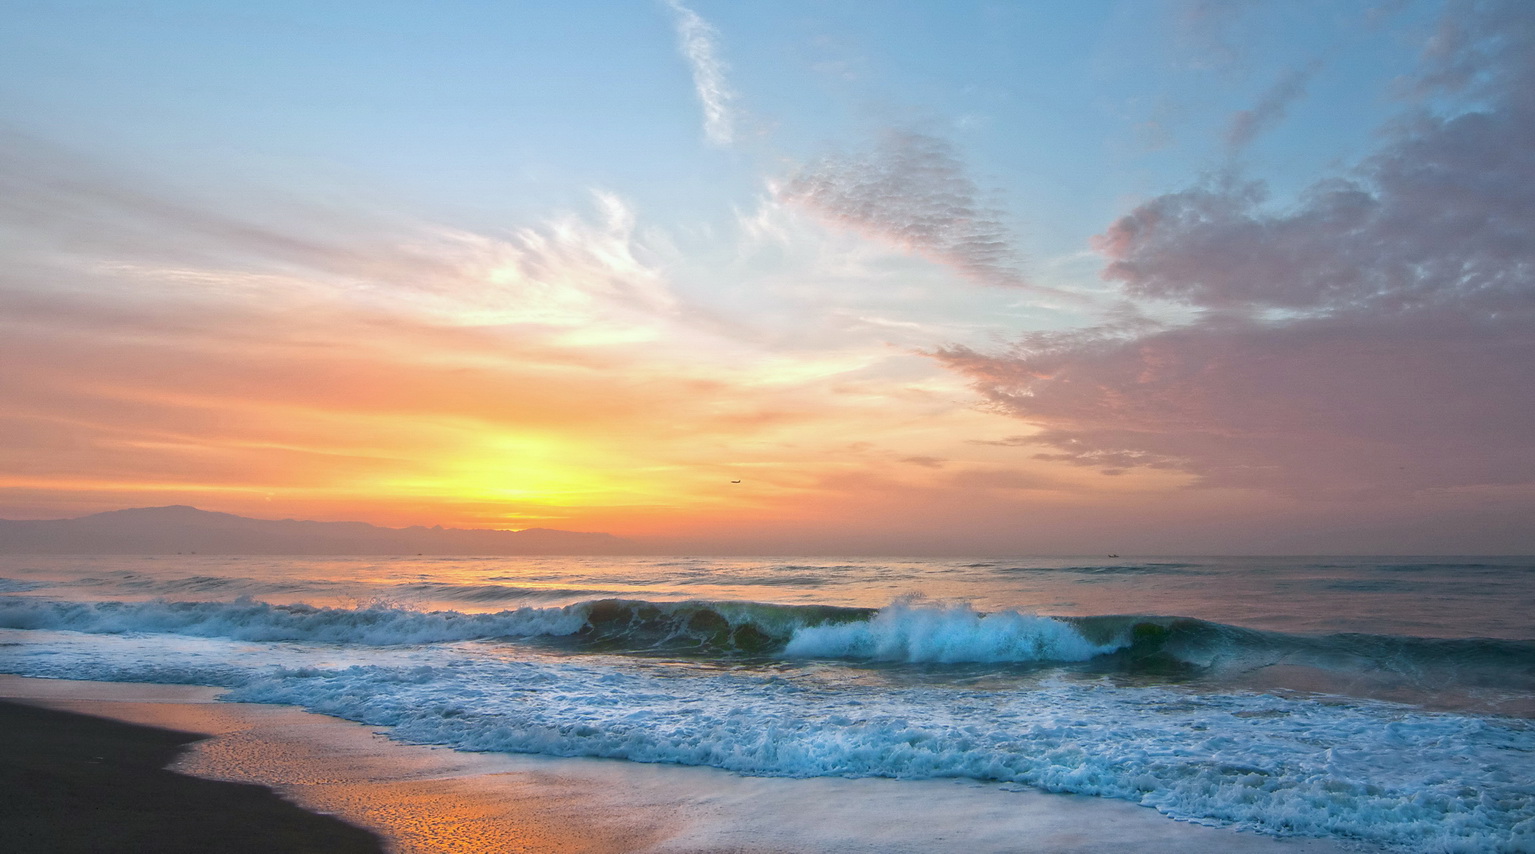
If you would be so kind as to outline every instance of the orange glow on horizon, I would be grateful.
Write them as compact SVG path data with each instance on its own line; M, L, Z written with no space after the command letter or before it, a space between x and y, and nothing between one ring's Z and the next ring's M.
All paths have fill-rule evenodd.
M233 270L118 265L98 270L154 297L86 308L62 299L36 323L1 318L0 356L17 377L0 412L0 425L28 440L0 449L0 516L57 517L172 502L255 517L361 521L392 527L556 527L643 539L795 541L802 532L861 531L871 542L931 526L963 528L982 506L1004 533L1042 501L1069 508L1078 498L1166 488L1177 476L1147 471L1109 480L1081 467L1036 459L1015 437L1031 428L976 409L974 392L929 357L889 339L921 325L858 319L858 330L754 327L756 320L685 310L673 283L638 260L632 216L618 199L604 198L601 222L563 220L511 240L428 230L411 258L365 262L356 275L392 285L361 290L343 273L259 275ZM828 236L841 262L877 266L893 256ZM789 299L816 293L798 279L780 286Z

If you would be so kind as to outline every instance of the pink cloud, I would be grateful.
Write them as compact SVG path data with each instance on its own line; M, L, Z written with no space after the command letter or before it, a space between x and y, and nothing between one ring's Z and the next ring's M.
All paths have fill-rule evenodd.
M1317 490L1439 487L1530 482L1535 472L1535 325L1490 325L1481 318L1436 312L1390 315L1372 320L1352 315L1271 326L1247 322L1213 322L1053 353L986 356L956 347L941 354L949 365L975 378L982 393L999 408L1046 428L1031 439L1057 449L1047 457L1114 471L1138 466L1189 470L1205 485Z
M1535 48L1535 10L1524 4L1490 4L1459 20L1464 42L1456 56L1430 56L1429 80L1446 67L1477 69L1454 78L1476 108L1438 115L1420 109L1390 130L1379 149L1344 177L1319 181L1291 208L1271 206L1261 183L1222 178L1152 199L1111 225L1096 244L1109 261L1104 274L1133 299L1174 302L1197 312L1183 325L1123 325L1063 335L1028 337L1000 354L950 347L936 355L969 378L994 406L1043 429L1029 438L1052 448L1045 456L1115 472L1138 466L1189 471L1201 485L1259 487L1291 492L1417 490L1535 483L1535 239Z

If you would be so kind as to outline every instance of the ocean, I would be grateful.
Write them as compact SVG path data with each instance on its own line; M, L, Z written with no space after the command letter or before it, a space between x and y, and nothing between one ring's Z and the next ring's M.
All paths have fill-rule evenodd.
M287 704L384 728L394 739L464 750L705 766L762 777L965 778L994 787L1087 795L1133 802L1179 820L1275 836L1325 838L1365 851L1535 853L1535 558L1278 558L758 559L691 557L291 558L190 556L157 557L0 557L0 672L37 677L208 685L228 689L227 700Z

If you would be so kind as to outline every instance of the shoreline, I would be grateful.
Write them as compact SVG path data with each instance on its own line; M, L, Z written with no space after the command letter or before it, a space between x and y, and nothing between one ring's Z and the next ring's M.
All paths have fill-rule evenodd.
M587 804L554 786L513 757L467 753L390 741L370 727L285 706L218 702L222 689L195 686L78 681L0 675L0 699L199 737L169 765L170 770L198 779L260 785L308 813L333 817L376 835L394 854L473 854L506 851L558 854L608 854L644 850L658 837L656 817L637 814L615 817L586 813Z
M164 769L205 736L139 725L0 698L0 787L8 793L0 803L0 826L5 828L6 850L18 854L52 854L154 851L163 854L194 854L213 850L235 854L265 854L279 850L296 854L383 854L383 842L378 836L333 817L304 810L265 786L203 779Z
M1265 852L1272 854L1329 854L1349 850L1327 839L1279 839L1179 822L1128 802L1003 788L971 781L819 778L748 778L713 769L600 760L469 753L390 741L373 728L288 707L218 702L219 688L73 681L2 675L0 699L199 735L170 767L198 778L262 785L311 813L328 814L378 835L397 854L450 854L509 851L543 854L645 852L673 854L849 851L892 852L962 849L975 852L1046 851L1068 854L1124 850L1170 854Z

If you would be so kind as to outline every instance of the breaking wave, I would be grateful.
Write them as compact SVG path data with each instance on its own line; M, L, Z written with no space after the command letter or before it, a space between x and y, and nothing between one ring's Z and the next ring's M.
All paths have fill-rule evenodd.
M30 594L0 596L0 629L10 630L0 651L0 671L50 677L213 684L232 689L227 699L287 704L391 728L391 737L464 749L701 765L761 775L970 779L1129 800L1179 818L1282 835L1319 835L1402 851L1535 851L1535 722L1511 716L1436 713L1402 704L1249 689L1224 677L1300 666L1343 674L1340 684L1386 672L1434 684L1535 691L1535 641L1425 638L1363 634L1295 635L1172 616L1053 617L908 598L878 609L748 602L603 599L482 614L378 605L344 608L234 601L72 602Z
M1443 639L1361 634L1294 635L1171 616L1048 617L1007 611L985 614L964 605L902 600L880 609L719 601L663 602L610 598L556 607L525 607L493 613L417 610L387 605L340 608L272 604L246 599L224 602L73 602L29 596L0 597L0 628L63 630L90 633L157 633L248 641L279 641L379 646L484 641L541 641L577 651L729 659L818 659L934 665L959 664L1031 665L1080 663L1097 671L1150 672L1191 676L1248 672L1280 664L1337 672L1390 673L1415 681L1436 680L1517 690L1535 690L1535 640Z
M1393 704L1311 700L1296 696L1185 689L1081 674L1045 673L1000 682L826 677L823 667L680 667L606 655L504 656L485 644L352 647L340 653L325 645L277 644L159 635L46 632L46 643L0 656L2 668L38 676L211 684L229 687L228 700L289 704L390 729L391 738L463 749L709 766L753 775L970 779L1129 800L1178 818L1275 834L1329 836L1399 851L1527 852L1535 848L1535 766L1532 722L1512 718L1430 713Z

